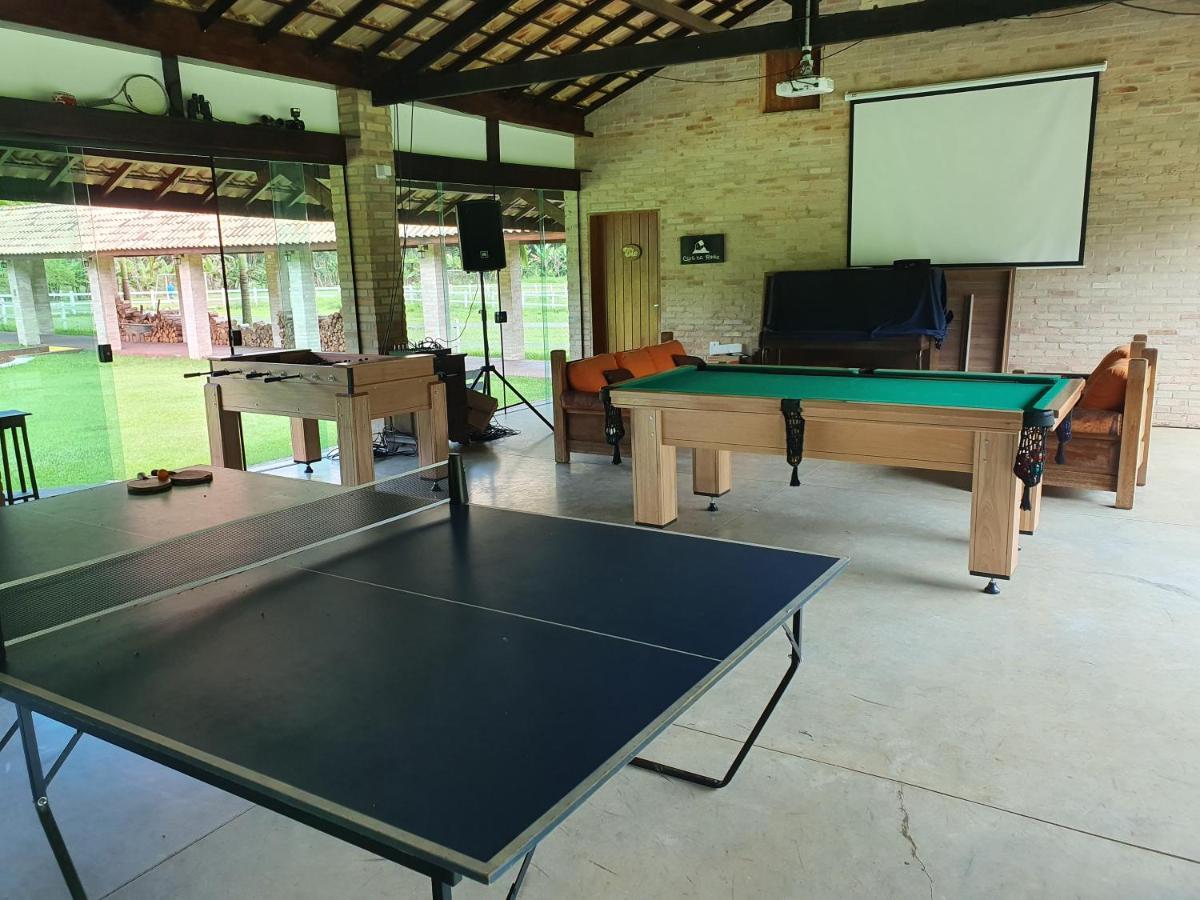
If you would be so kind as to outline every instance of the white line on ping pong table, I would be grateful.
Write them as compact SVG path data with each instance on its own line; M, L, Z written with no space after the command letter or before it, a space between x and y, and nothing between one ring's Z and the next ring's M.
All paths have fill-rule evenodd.
M302 571L381 589L415 596L530 621L640 645L647 647L702 659L719 663L722 659L637 639L595 630L543 618L454 599L334 573L304 566L288 566L294 570Z

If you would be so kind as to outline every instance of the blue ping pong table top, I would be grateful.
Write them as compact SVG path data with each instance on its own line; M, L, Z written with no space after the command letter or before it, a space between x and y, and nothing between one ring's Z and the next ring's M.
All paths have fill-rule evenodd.
M676 534L484 507L443 505L267 566L10 645L0 693L69 724L399 861L414 858L490 883L801 606L845 564L836 558Z

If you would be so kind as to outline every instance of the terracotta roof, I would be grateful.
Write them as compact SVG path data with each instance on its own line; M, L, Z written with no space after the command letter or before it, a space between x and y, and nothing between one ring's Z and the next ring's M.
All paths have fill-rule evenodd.
M314 249L333 249L336 245L334 222L322 221L297 221L221 214L219 235L217 215L109 207L76 207L65 204L30 204L0 205L0 256L112 254L128 255L169 253L192 249L216 253L222 242L227 252L247 252L279 246L309 245ZM450 226L402 225L408 243L457 234L456 229Z

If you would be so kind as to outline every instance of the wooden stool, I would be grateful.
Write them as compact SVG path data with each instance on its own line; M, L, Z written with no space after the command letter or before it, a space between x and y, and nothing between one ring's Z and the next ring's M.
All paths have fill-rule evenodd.
M0 462L3 476L0 480L0 505L6 504L13 505L18 501L39 500L39 496L25 421L29 413L16 410L0 411ZM11 472L7 439L11 434L19 491L15 490ZM25 475L28 469L28 483Z

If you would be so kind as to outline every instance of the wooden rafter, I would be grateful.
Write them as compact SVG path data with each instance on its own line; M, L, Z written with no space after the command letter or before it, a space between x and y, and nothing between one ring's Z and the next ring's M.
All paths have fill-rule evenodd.
M334 42L382 4L380 0L358 0L341 18L334 21L312 42L314 54L319 54L331 46Z
M457 17L429 39L415 48L389 70L387 77L397 77L417 72L434 63L472 33L476 32L498 15L502 13L508 4L508 0L476 0L475 5Z
M589 112L601 106L658 73L662 69L656 68L639 72L635 74L625 73L614 75L586 87L571 98L571 102L584 105ZM735 26L772 2L772 0L755 0L740 11L733 9L731 4L722 5L718 11L731 11L735 13L724 22L727 27ZM550 96L572 82L563 82L543 92L545 96ZM598 94L602 97L598 102L587 104L588 99Z
M212 0L209 6L198 15L201 30L206 31L222 17L238 0Z
M320 37L316 40L284 32L264 44L256 27L225 17L202 32L196 11L152 1L136 20L115 13L106 0L31 3L27 0L0 0L0 21L139 48L283 76L357 88L368 88L373 80L363 69L361 54L348 48L327 46L324 52L314 56ZM440 101L438 105L476 115L497 117L511 122L577 134L586 134L582 112L570 105L537 100L520 94L486 93ZM177 119L174 123L181 131L188 125L215 130L234 127ZM104 112L79 108L67 111L82 121L87 113ZM382 4L383 0L368 0L361 15ZM29 131L19 127L6 133L24 135ZM0 98L0 119L5 104L15 102ZM124 113L111 113L124 121L132 118ZM204 137L197 137L192 146L202 146ZM41 108L51 104L28 102ZM146 125L140 131L154 130Z
M106 196L122 184L134 165L133 161L128 161L121 164L117 168L103 185L100 192L101 196Z
M802 25L797 19L773 23L645 43L622 44L612 48L458 72L390 73L373 86L374 102L380 105L523 87L540 83L619 73L756 54L798 45ZM813 36L813 45L835 44L944 29L1086 5L1085 0L924 0L924 2L822 16Z
M257 180L256 186L246 198L244 202L245 207L249 207L261 198L273 188L278 176L272 176L268 172L264 171L259 173Z
M522 28L532 23L540 16L558 4L559 0L542 0L523 13L514 15L511 21L486 37L448 67L454 70L461 70L477 60L481 60L485 55L510 38Z
M403 20L387 31L378 39L364 50L364 55L369 58L376 56L389 48L399 39L419 23L423 21L445 3L445 0L426 0L422 4L411 10L404 10L408 13Z
M56 170L52 173L50 178L46 182L46 187L52 187L56 186L64 180L72 171L76 162L75 157L68 154L63 164Z
M691 31L699 33L712 33L722 31L723 27L685 8L681 5L677 5L667 0L626 0L631 4L662 19L682 26Z
M179 167L166 179L158 190L154 192L154 197L155 201L160 200L173 190L188 171L187 167Z
M0 166L3 166L7 161L13 152L13 148L5 148L0 151Z
M238 173L234 171L225 171L204 196L203 202L208 203L219 195L220 191L226 187L234 178Z
M541 36L525 48L506 61L505 65L525 60L536 54L543 52L555 41L571 32L573 28L596 15L595 11L586 6ZM624 26L633 19L646 13L637 7L630 6L627 10L611 20L608 25L603 26L594 33L578 40L585 42L598 41L617 29ZM656 23L657 28L662 23Z
M315 0L293 0L279 11L259 29L259 37L261 41L265 42L275 37L289 24L312 5Z

